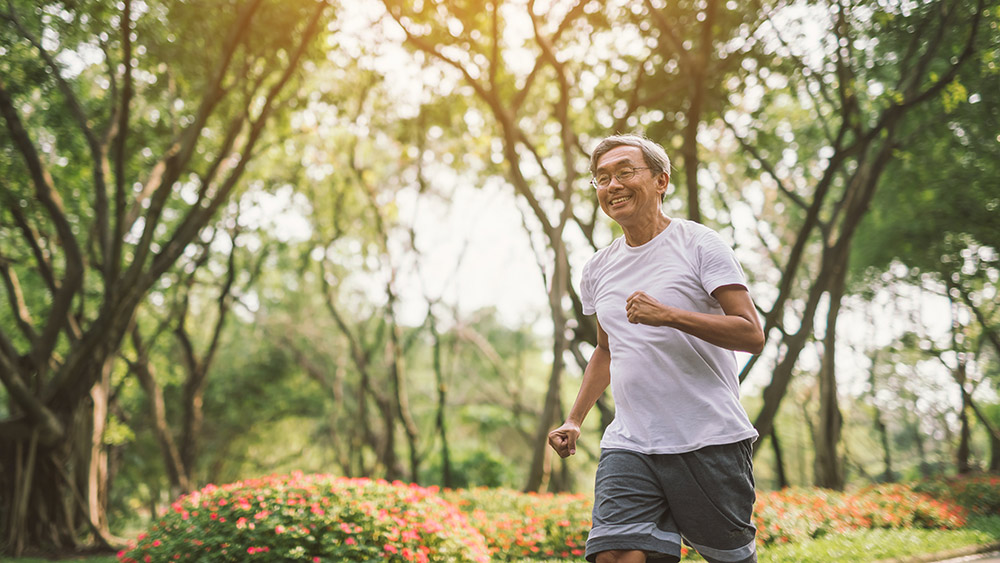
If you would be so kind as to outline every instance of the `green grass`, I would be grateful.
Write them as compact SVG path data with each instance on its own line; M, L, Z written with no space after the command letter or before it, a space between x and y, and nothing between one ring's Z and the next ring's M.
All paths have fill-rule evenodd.
M801 561L848 562L867 562L925 554L944 552L969 546L984 545L1000 542L1000 516L970 518L968 525L960 530L930 530L916 529L886 530L882 529L864 530L820 538L810 541L770 547L760 553L760 563L780 563Z
M892 530L864 530L779 546L770 546L759 551L759 562L764 563L800 563L804 561L821 561L825 563L866 563L926 554L942 553L962 548L1000 543L1000 516L971 517L967 526L959 530L918 530L914 529ZM565 563L565 560L552 559L547 561L523 560L516 563ZM701 561L701 557L689 556L683 561Z
M960 530L922 530L914 529L892 530L864 530L779 546L773 546L760 550L759 559L762 563L798 563L804 561L822 561L830 563L860 563L932 553L944 552L971 546L1000 543L1000 516L971 517L968 525ZM64 559L59 561L74 561L84 563L116 563L115 556L93 556ZM48 563L53 560L37 558L8 559L9 563ZM525 559L517 563L565 563L566 560L555 559L543 561ZM701 559L689 556L685 561L692 561Z

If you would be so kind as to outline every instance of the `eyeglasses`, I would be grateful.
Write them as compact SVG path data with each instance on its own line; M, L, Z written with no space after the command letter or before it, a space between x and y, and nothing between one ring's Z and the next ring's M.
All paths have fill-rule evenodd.
M602 173L592 179L591 183L595 188L600 189L607 188L610 184L613 177L615 179L620 183L627 181L633 178L638 170L651 169L648 167L626 167L619 170L615 174Z

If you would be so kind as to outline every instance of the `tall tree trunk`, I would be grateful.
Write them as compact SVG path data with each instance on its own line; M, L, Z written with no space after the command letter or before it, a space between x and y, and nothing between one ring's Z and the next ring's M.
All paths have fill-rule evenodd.
M92 523L99 531L101 537L110 537L109 525L106 510L110 483L109 478L108 453L104 440L108 420L111 389L110 376L114 361L114 358L108 358L102 367L100 379L91 390L92 409L91 442L89 461L87 487L88 499L88 512Z
M778 489L786 489L789 485L786 473L782 451L776 430L773 426L770 437L775 458L775 469L777 485Z
M907 416L912 431L912 435L917 453L918 465L920 473L922 477L929 477L931 473L931 467L927 457L927 450L925 442L925 437L920 428L920 418L913 416Z
M437 403L435 417L435 429L440 441L441 471L442 486L450 489L454 486L452 473L450 453L446 420L447 394L448 390L444 375L444 370L441 357L442 349L441 336L437 329L436 317L429 310L429 326L433 341L433 366L437 391Z
M562 304L568 281L568 264L565 244L555 244L555 270L552 277L549 292L550 309L553 326L553 362L542 414L538 423L536 435L533 444L532 460L526 485L525 491L533 492L542 490L551 469L551 451L547 443L547 435L556 422L556 416L561 411L560 400L561 378L565 363L563 358L568 346L565 327L566 321Z
M846 264L841 264L841 269L835 271L829 294L830 300L824 340L824 352L820 370L819 393L819 420L815 437L816 451L814 466L814 484L819 487L842 490L844 485L844 471L839 449L843 422L837 395L836 362L836 327L844 291L847 271Z
M1000 473L1000 436L991 432L989 436L991 457L990 458L989 471L993 473Z
M953 378L959 387L961 395L961 406L959 411L960 427L959 440L955 453L955 461L958 474L966 474L971 471L970 460L970 446L971 434L968 415L969 405L967 397L968 393L966 389L967 371L967 353L960 347L959 336L963 327L958 319L957 308L961 306L952 300L950 304L951 316L951 334L952 350L956 355L957 363L952 372ZM949 280L948 286L952 288L956 285Z
M175 441L167 418L165 398L162 388L157 382L153 367L148 356L148 350L139 331L137 324L133 323L131 330L133 347L136 352L136 360L129 362L131 372L136 376L145 392L150 403L149 411L153 424L153 431L159 445L170 487L170 494L172 498L191 489L190 481Z
M870 393L872 398L873 418L873 425L879 437L883 453L884 470L881 476L881 481L890 483L896 480L892 462L892 457L891 444L888 427L885 423L882 411L877 401L878 382L877 377L877 371L879 354L877 350L870 355L871 367L869 374L869 379Z

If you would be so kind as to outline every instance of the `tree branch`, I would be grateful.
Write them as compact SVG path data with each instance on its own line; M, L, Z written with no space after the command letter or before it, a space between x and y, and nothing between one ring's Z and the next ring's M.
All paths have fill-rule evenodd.
M27 220L13 191L6 183L3 178L0 178L0 197L4 198L8 209L12 215L16 224L22 233L23 238L30 248L36 262L38 270L50 293L56 293L58 286L54 276L51 261L47 252L41 245L42 235Z
M319 23L323 13L328 7L327 2L319 2L316 9L308 22L302 38L282 74L268 92L257 119L251 125L247 140L241 152L241 158L217 191L211 203L193 210L185 217L163 249L154 259L152 264L141 283L141 287L149 287L180 255L200 229L207 222L229 195L242 176L251 159L254 148L270 118L275 101L296 70L306 49L320 29Z
M114 165L115 189L115 208L114 235L111 241L111 249L105 255L106 286L109 296L117 284L121 266L122 247L124 242L126 207L126 170L126 157L125 146L129 130L130 112L130 105L134 90L132 59L131 22L131 0L124 0L122 12L119 17L121 29L122 54L124 70L121 96L116 113L117 120L116 133L112 146Z
M106 261L110 242L110 235L108 231L108 215L105 156L102 144L88 122L87 116L78 98L70 85L63 76L61 67L41 43L23 24L17 15L12 0L7 0L8 10L7 19L12 22L19 32L39 53L48 68L65 100L71 115L82 133L90 151L93 164L93 176L95 188L95 200L94 207L99 239L101 243L102 252Z
M51 176L45 167L18 114L2 79L0 79L0 113L5 119L15 145L23 157L28 168L31 179L35 187L36 196L46 210L55 225L65 256L64 278L53 298L50 313L32 355L37 358L47 358L52 354L76 293L82 286L84 268L81 251L72 228L64 212L61 198L56 190ZM45 363L37 367L44 371Z
M26 303L24 297L16 272L12 269L9 261L0 255L0 274L3 278L9 303L15 318L15 322L28 342L33 347L38 335L34 332L34 323Z

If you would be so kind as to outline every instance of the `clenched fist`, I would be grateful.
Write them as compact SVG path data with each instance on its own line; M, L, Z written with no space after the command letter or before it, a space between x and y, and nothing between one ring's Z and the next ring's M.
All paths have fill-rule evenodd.
M580 429L579 425L568 421L561 426L551 431L548 436L549 445L556 451L560 457L565 458L571 455L575 454L576 449L575 445L580 433Z
M626 303L626 311L629 322L636 324L641 324L653 326L662 326L665 322L665 317L670 309L643 291L637 291L627 298Z

